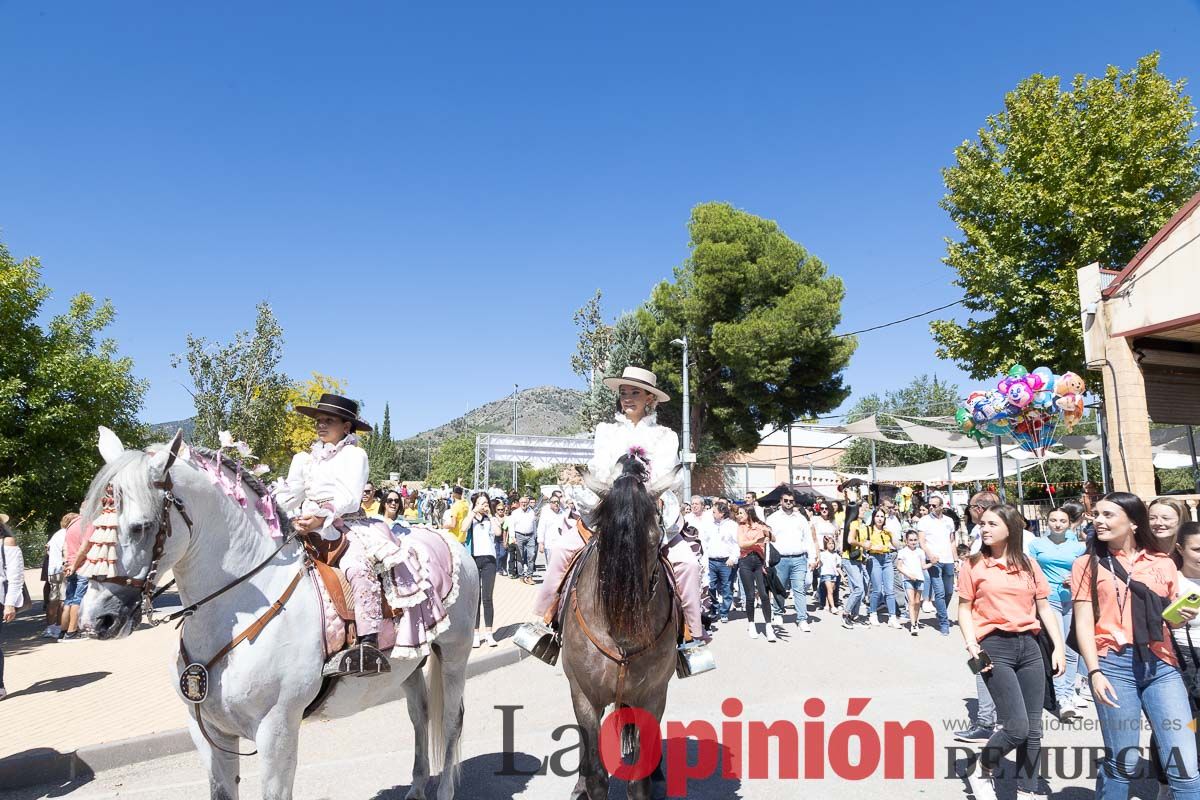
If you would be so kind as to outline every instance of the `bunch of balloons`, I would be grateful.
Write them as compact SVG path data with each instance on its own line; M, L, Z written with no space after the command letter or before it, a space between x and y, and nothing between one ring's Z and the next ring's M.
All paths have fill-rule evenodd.
M1009 435L1025 450L1044 456L1045 449L1056 443L1059 423L1069 432L1082 417L1086 384L1080 376L1072 372L1056 375L1047 367L1039 367L1031 373L1019 364L1011 367L1006 376L999 380L995 391L974 390L956 412L956 420L961 430L981 445L993 436Z

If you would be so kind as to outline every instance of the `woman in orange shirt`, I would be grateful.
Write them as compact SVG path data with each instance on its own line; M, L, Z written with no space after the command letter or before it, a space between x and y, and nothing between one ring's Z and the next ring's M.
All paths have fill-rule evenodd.
M776 638L771 621L771 605L765 577L767 566L766 543L774 538L770 528L759 520L755 510L747 505L736 509L735 518L738 524L737 536L740 553L738 572L742 585L746 608L749 636L754 639L758 636L754 618L756 589L760 598L765 624L765 635L768 642L775 642Z
M1065 650L1058 618L1048 601L1049 587L1039 565L1024 554L1025 519L1013 506L999 505L983 512L980 519L982 545L979 553L966 560L957 582L959 626L971 659L979 659L985 652L991 663L980 670L995 705L998 725L981 751L978 771L969 778L975 800L996 800L992 775L1005 754L1017 749L1018 800L1033 798L1038 787L1042 713L1046 683L1045 667L1037 636L1044 625L1053 643L1052 664L1056 675L1065 671Z
M1085 554L1076 560L1070 575L1078 652L1087 670L1105 746L1105 756L1097 775L1097 800L1126 800L1140 760L1138 749L1143 712L1154 731L1162 763L1175 800L1198 800L1200 793L1196 743L1189 725L1194 720L1162 610L1180 594L1178 569L1151 528L1147 508L1136 495L1114 491L1095 504L1095 535ZM1192 609L1182 611L1185 624L1197 616Z

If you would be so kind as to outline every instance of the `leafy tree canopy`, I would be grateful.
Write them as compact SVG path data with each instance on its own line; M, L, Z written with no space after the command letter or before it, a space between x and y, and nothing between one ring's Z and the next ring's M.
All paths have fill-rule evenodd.
M230 344L224 345L188 334L185 354L172 356L172 366L178 368L185 363L193 385L192 394L195 405L195 439L200 446L217 447L220 430L228 430L238 439L244 440L260 458L282 452L288 425L287 404L292 381L277 368L282 357L283 331L266 302L258 304L254 331L238 330ZM286 470L286 463L270 464L278 471Z
M680 351L671 341L687 334L693 363L690 376L692 429L694 449L751 451L758 445L762 428L828 412L839 405L850 393L841 376L857 344L853 337L837 337L832 332L840 320L844 288L840 279L827 274L825 264L783 233L775 222L741 211L726 203L705 203L694 208L689 225L691 256L675 272L675 281L664 281L654 288L649 304L638 312L639 323L647 340L651 366L674 401L664 406L659 419L679 429L681 386Z
M1200 188L1200 143L1192 140L1195 110L1180 81L1172 82L1158 71L1158 53L1144 56L1130 73L1110 66L1101 78L1075 77L1069 90L1061 90L1058 78L1037 74L1026 79L1005 97L1004 110L988 118L976 141L965 142L955 150L956 164L942 172L948 191L941 204L960 230L960 238L949 242L945 263L955 270L972 318L964 325L946 319L930 324L940 357L952 359L977 379L1003 374L1012 363L1047 364L1060 371L1084 369L1075 271L1095 261L1106 267L1123 267L1166 221Z
M648 343L642 331L636 313L626 312L620 316L608 330L607 351L602 360L604 375L618 375L629 365L640 366L648 364ZM591 386L581 407L581 421L586 431L594 431L597 424L611 420L615 412L617 398L615 392L603 384L602 380L596 380Z
M11 517L11 525L31 530L53 530L62 514L78 509L88 485L101 463L96 445L98 425L114 429L128 446L142 446L146 433L136 420L148 384L134 377L132 360L118 355L115 341L100 337L117 315L112 304L81 293L73 298L67 311L41 326L37 319L52 291L41 283L40 262L35 257L16 262L0 243L0 495L0 508Z

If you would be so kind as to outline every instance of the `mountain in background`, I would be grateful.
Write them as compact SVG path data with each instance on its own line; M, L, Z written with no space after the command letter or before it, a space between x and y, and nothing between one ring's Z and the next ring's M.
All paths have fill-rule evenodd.
M580 413L585 395L580 391L552 386L542 386L520 391L515 395L487 403L468 412L464 415L435 428L421 432L403 441L407 443L439 444L443 441L463 434L487 432L508 433L512 428L514 405L516 413L515 429L518 434L541 435L565 435L582 432ZM393 418L393 427L397 427L397 420Z
M581 432L580 412L584 398L584 392L552 386L543 386L520 391L516 396L516 431L520 434L547 435L566 435ZM507 432L511 429L514 401L511 396L484 404L451 421L408 438L404 442L437 445L447 439L466 433L493 432ZM194 419L190 419L151 424L151 439L155 441L168 441L180 427L184 430L185 439L191 441L194 433ZM393 417L393 428L403 421ZM376 423L380 420L367 420Z
M195 424L194 418L188 418L183 420L159 423L149 424L150 442L170 441L178 429L183 429L185 441L192 441L194 436Z

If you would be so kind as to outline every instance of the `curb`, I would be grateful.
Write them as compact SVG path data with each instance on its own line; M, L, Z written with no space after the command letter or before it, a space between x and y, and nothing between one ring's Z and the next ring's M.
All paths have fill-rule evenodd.
M26 788L51 783L62 784L81 778L90 778L98 772L188 752L195 748L187 728L180 728L84 747L65 753L48 748L34 749L0 759L0 785L6 789ZM500 652L490 653L468 661L466 673L468 679L508 666L516 664L528 656L518 648L513 646Z

